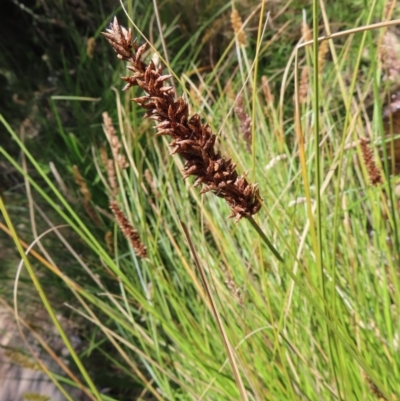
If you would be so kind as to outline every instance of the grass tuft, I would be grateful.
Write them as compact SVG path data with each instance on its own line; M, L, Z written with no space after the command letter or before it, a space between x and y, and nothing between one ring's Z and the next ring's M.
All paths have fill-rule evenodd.
M79 80L69 74L67 56L61 82L68 82L69 89L48 96L51 153L35 152L36 139L18 134L3 116L0 120L14 145L0 148L3 164L11 167L20 183L5 189L0 205L6 224L0 223L3 234L11 237L19 253L21 277L13 280L16 315L28 301L26 288L36 289L57 333L70 351L67 365L42 338L41 346L62 368L64 377L47 372L61 389L72 383L95 400L276 400L397 400L400 393L399 323L400 293L398 224L400 215L398 186L400 117L393 73L400 58L396 52L385 54L386 35L394 44L400 11L395 2L327 2L315 0L313 11L298 2L241 4L241 18L236 10L236 31L229 16L234 3L204 4L200 2L147 5L126 1L127 9L138 25L123 29L114 18L105 35L128 68L124 95L119 91L122 66L109 57L100 34L108 24L104 22L80 42ZM84 349L74 350L59 313L80 323ZM96 51L88 52L87 37L96 38ZM86 202L98 218L97 224L87 212ZM246 46L239 44L240 32L246 33ZM237 225L225 217L230 213L241 223ZM118 241L120 230L129 241ZM162 63L172 75L162 75ZM75 191L83 198L81 203L73 198ZM84 78L87 67L92 88ZM188 18L178 15L190 9ZM202 190L192 185L190 175ZM18 158L10 151L19 148Z

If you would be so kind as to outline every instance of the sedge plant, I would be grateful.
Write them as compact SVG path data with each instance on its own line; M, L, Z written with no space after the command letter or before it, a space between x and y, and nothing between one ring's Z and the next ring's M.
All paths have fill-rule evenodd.
M388 158L381 154L397 136L386 136L380 102L379 45L388 23L372 26L375 17L386 22L387 14L376 1L354 24L358 30L331 34L330 22L324 7L315 3L313 18L323 17L325 36L303 23L303 33L284 70L272 75L258 63L269 51L263 40L268 26L264 3L255 7L249 18L242 18L232 3L230 44L211 72L201 72L192 63L192 70L173 82L150 51L134 42L133 33L114 20L105 34L120 58L128 63L126 100L116 91L116 111L102 114L106 145L93 147L93 162L104 193L110 201L110 209L97 204L83 173L72 169L89 222L74 209L3 118L2 121L40 177L39 181L2 149L2 154L22 175L36 196L41 195L86 246L92 258L84 260L49 216L42 216L93 285L86 285L34 249L26 257L11 218L7 217L8 226L41 297L50 312L52 308L40 286L40 279L29 264L35 259L61 279L77 302L67 306L96 329L87 351L73 357L80 374L79 378L64 372L95 400L110 399L95 388L84 362L91 349L98 349L113 368L128 381L128 386L141 388L133 394L141 400L358 400L397 399L399 392L399 296L397 227L399 214L392 192L393 178L387 171ZM253 54L246 33L250 22L259 28ZM179 98L180 83L184 83L189 90ZM281 77L280 91L270 89ZM13 207L1 202L4 215ZM148 119L157 121L156 133ZM370 65L366 72L361 67L361 61ZM368 100L374 107L373 115L368 110ZM230 212L237 221L226 219ZM371 58L363 61L367 49ZM173 138L168 145L165 135Z

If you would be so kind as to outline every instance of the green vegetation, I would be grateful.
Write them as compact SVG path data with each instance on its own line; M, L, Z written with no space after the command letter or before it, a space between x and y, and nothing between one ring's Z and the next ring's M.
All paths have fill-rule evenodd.
M1 57L8 93L19 94L0 118L7 139L0 149L0 166L9 169L0 204L3 217L0 228L10 237L26 270L15 282L19 307L40 300L69 352L71 371L63 376L49 373L61 388L66 382L84 388L91 400L357 400L400 399L399 309L400 305L399 258L400 254L398 182L398 115L387 113L395 87L392 73L400 74L400 63L384 45L391 21L400 15L396 2L372 1L314 2L312 7L299 1L236 4L229 2L169 2L144 6L128 0L125 4L139 45L150 40L142 61L167 63L178 93L192 106L189 115L199 113L217 136L216 146L222 155L233 160L239 173L247 172L247 181L257 184L263 205L252 221L227 219L231 211L224 199L193 186L194 178L183 179L184 160L171 152L169 137L157 136L152 122L131 98L145 95L138 86L122 93L125 62L117 59L102 35L115 11L122 26L130 24L122 9L93 4L86 21L65 13L68 29L48 33L50 43L62 41L59 53L52 45L42 59L49 70L23 81L24 65L16 69L11 52ZM18 261L9 251L1 274L8 284L1 288L2 305L12 304L10 287ZM60 321L60 314L79 324L85 350L76 352ZM35 87L47 73L58 82L40 90ZM117 204L118 226L108 204L113 198ZM272 244L284 261L274 256L266 242ZM105 110L112 119L117 135L103 114ZM326 34L333 34L333 40L315 42ZM17 178L17 184L10 183L10 174ZM136 248L146 246L146 256ZM59 19L64 11L55 7ZM36 245L25 255L28 244ZM239 14L230 20L236 6Z

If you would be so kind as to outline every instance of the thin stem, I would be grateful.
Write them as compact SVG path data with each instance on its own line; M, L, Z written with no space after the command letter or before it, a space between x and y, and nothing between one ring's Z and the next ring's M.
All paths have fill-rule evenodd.
M239 369L236 359L236 355L234 347L231 344L224 326L216 304L209 285L207 279L205 272L200 262L189 232L185 224L181 220L181 224L193 256L196 265L199 271L206 292L210 303L211 309L219 329L231 366L242 401L249 401L246 390Z
M277 259L281 262L285 261L284 260L280 254L272 244L267 237L260 227L255 221L252 216L246 218L251 223L253 227L257 232L260 236L261 238L271 251Z

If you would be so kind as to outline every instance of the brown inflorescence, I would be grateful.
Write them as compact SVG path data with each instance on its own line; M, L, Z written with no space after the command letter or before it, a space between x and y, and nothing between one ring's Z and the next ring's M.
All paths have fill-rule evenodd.
M381 173L378 168L375 162L372 150L370 148L366 139L362 138L360 141L360 145L362 153L363 159L367 168L368 174L372 185L377 185L382 183L383 179Z
M308 67L305 65L302 69L300 82L299 87L299 98L300 104L302 104L306 103L307 99L308 89Z
M392 81L397 83L400 70L400 62L398 48L398 43L399 43L397 34L390 31L386 31L379 49L381 62L382 62L382 68L385 74L384 79Z
M244 217L249 217L257 213L261 207L257 185L248 183L244 176L239 176L236 170L236 165L229 159L224 158L215 149L216 136L212 132L208 124L203 124L198 113L189 118L189 107L183 97L176 99L174 88L164 83L172 77L168 75L162 75L162 66L156 67L152 61L147 65L141 60L147 45L138 46L133 40L132 31L120 26L116 17L104 34L104 35L117 53L117 57L128 62L128 69L133 75L121 78L126 81L125 90L138 85L147 95L132 100L147 110L145 116L158 122L156 127L158 135L167 135L172 137L171 148L171 154L180 154L185 160L183 174L185 179L193 174L196 178L194 185L204 185L200 193L212 192L216 195L226 200L232 210L231 217L235 217L237 221Z
M118 183L116 175L115 167L113 159L108 159L106 169L107 167L107 173L108 183L109 183L112 195L115 197L118 191Z
M147 251L146 246L142 243L138 233L133 227L126 217L122 210L118 206L117 202L112 200L109 205L111 210L112 211L121 230L124 235L130 242L135 251L136 255L143 258L147 258Z
M252 139L252 121L250 117L247 113L245 109L244 98L241 93L237 98L235 103L234 110L239 120L239 127L245 141L246 145L246 149L248 153L251 153Z
M111 231L107 231L104 238L109 252L110 254L114 254L114 247L113 236Z
M92 195L85 181L80 172L78 167L74 164L73 169L75 180L80 189L83 196L83 205L85 210L96 226L101 227L101 222L94 208L91 203Z
M247 44L247 37L245 32L243 28L243 23L238 11L234 8L231 14L231 21L232 27L237 38L238 42L240 46L246 46Z
M321 75L325 64L326 56L329 50L329 45L328 40L325 40L320 43L318 54L318 75Z
M305 43L312 40L312 33L309 26L306 21L303 21L302 24L302 37Z
M129 167L129 163L126 160L125 156L120 151L122 147L119 138L115 129L113 125L112 121L107 112L103 112L102 114L104 126L104 130L108 139L110 143L113 155L116 162L117 162L121 169L125 169Z
M92 59L94 56L96 46L96 42L94 37L89 37L87 41L86 53L88 57Z
M266 102L268 105L272 105L274 101L274 96L271 92L271 90L267 76L263 75L262 78L262 88Z
M85 201L90 201L92 197L91 193L87 185L80 172L78 167L75 164L73 167L73 171L76 184L79 186L80 191L84 197Z

